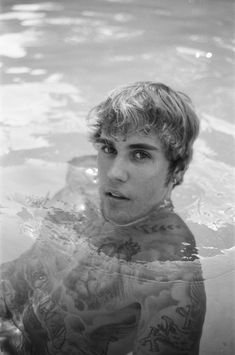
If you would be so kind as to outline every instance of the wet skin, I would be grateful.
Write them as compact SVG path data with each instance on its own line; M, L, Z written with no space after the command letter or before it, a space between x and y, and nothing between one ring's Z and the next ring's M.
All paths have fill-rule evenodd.
M131 352L135 355L199 355L199 345L205 313L205 293L200 264L197 255L194 238L187 226L175 213L171 204L162 203L165 198L169 198L172 186L165 184L168 166L157 137L146 137L136 135L124 141L107 142L104 136L99 143L98 159L101 202L104 220L93 209L85 211L81 221L81 216L55 208L47 217L42 228L41 237L32 248L17 260L2 266L2 283L0 287L0 314L3 319L11 321L22 329L23 335L20 339L21 355L75 355L79 352L84 355L125 355Z
M184 223L171 209L166 207L154 211L144 219L130 226L116 227L108 222L104 223L93 215L80 230L76 227L76 234L71 223L72 216L64 215L69 222L66 227L66 219L60 224L55 216L49 216L43 231L42 240L37 242L31 250L14 262L2 265L2 274L3 282L1 287L0 312L3 319L13 319L15 323L25 330L20 354L28 355L75 354L79 351L83 354L92 355L113 355L126 354L131 351L136 355L168 354L197 355L205 311L205 297L200 265L196 257L194 238ZM57 229L58 235L50 234L51 229ZM66 240L64 232L70 226ZM68 241L75 245L73 252Z
M57 239L44 228L43 241L36 243L32 249L15 262L3 265L2 270L3 283L2 287L1 316L9 319L13 318L15 323L24 328L25 336L21 354L33 355L76 354L78 350L85 355L113 355L126 354L131 351L136 355L169 354L192 355L197 354L205 311L205 297L200 265L195 255L196 251L193 236L180 218L169 208L161 208L139 222L127 227L115 227L107 221L104 225L97 217L87 221L86 235L78 239L71 227L68 238L74 243L74 252L58 232ZM56 217L47 222L47 228L59 228ZM72 216L67 216L70 223ZM28 345L26 339L32 340ZM10 313L5 308L6 304Z
M169 163L165 157L160 141L156 135L144 135L136 134L127 137L125 140L122 138L115 140L102 135L97 144L98 150L99 189L101 202L101 209L105 218L117 224L127 224L146 216L159 204L165 199L169 198L172 187L172 183L166 184Z

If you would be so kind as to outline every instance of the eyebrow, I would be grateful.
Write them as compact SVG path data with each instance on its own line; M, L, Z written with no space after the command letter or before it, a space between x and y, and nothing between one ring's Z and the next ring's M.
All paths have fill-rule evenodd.
M95 139L95 143L106 144L110 144L111 145L114 143L112 141L105 138L104 138L99 137Z
M155 146L144 143L138 143L136 144L130 144L129 147L131 149L142 149L154 151L158 151L160 149Z
M157 147L149 144L143 143L133 143L128 146L129 149L142 149L152 151L158 151L161 150ZM115 142L112 141L106 138L102 138L100 137L96 139L96 143L112 145L113 146L115 146Z

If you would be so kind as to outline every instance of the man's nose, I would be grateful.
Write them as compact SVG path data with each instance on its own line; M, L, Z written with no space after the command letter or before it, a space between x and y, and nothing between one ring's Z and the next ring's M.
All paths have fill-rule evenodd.
M123 182L127 181L128 177L128 172L126 164L123 160L122 158L116 157L113 161L108 172L108 177L110 180Z

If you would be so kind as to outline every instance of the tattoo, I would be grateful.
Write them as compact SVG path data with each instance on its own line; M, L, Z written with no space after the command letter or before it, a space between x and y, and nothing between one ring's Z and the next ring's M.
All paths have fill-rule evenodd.
M143 346L149 346L148 349L151 352L159 352L160 350L158 342L158 338L157 337L159 332L157 328L155 327L150 327L150 331L147 337L143 338L140 340L140 344Z
M80 223L84 220L84 216L80 213L73 211L66 211L63 209L55 207L51 207L51 211L49 211L46 217L46 219L52 222L57 225L60 224L61 224L68 226L72 226L73 228L74 224L81 222Z
M140 252L141 251L141 247L140 246L137 242L133 242L132 238L129 238L129 240L121 244L113 241L108 243L107 242L101 245L98 249L98 253L103 252L109 256L112 257L116 256L119 259L123 259L127 261L131 261L133 256Z
M206 304L204 285L199 273L194 275L194 277L188 288L189 295L191 302L183 307L176 307L175 312L177 315L176 319L167 315L162 315L159 323L155 326L151 326L149 332L146 337L140 339L140 346L148 347L148 352L160 352L160 344L164 344L172 347L180 351L181 353L190 355L193 348L199 342L201 335L203 322L204 322Z
M189 330L191 328L193 321L194 320L196 315L194 310L192 306L191 305L187 305L185 308L181 307L178 307L175 312L182 316L185 320L184 324L182 328L182 329Z
M4 301L7 305L12 311L17 313L22 311L25 303L28 297L29 288L24 276L21 272L17 270L17 266L16 262L11 262L13 263L8 263L1 265L1 269L0 272L2 280L0 283L0 294L4 299ZM3 311L0 304L0 314L4 316ZM4 310L5 307L2 306ZM6 268L6 270L3 269Z
M63 346L65 339L66 331L64 322L64 318L61 311L51 299L52 298L48 297L38 306L38 311L42 318L45 323L46 328L50 336L50 338L55 348L55 349L59 349Z
M188 338L184 335L188 335L188 331L184 332L184 330L179 328L171 318L167 316L162 316L161 319L162 321L155 327L150 327L150 331L149 335L145 338L141 339L141 345L145 346L149 343L149 352L159 352L160 350L159 342L165 344L169 345L177 349L186 353L186 355L191 348L193 343L188 341Z
M141 232L143 232L149 234L155 233L161 231L172 230L176 228L180 228L181 227L177 225L175 226L171 224L167 225L163 224L155 224L145 223L136 226L135 229Z
M139 303L137 302L131 304L126 307L122 308L117 312L113 312L113 313L109 315L109 320L108 324L103 325L93 331L89 336L90 340L89 343L95 346L92 354L103 355L107 355L108 353L109 344L120 340L128 336L137 326L140 314L141 307Z
M176 229L181 229L181 226L177 224L173 225L174 224L152 224L152 225L147 223L145 224L138 225L134 228L137 230L143 232L147 234L150 234L155 233L161 231L167 231L171 230L172 231Z
M120 258L127 259L125 260L129 261L131 260L133 255L135 255L142 250L141 249L140 245L136 242L133 242L131 237L129 240L119 246L117 251Z
M46 330L42 327L42 325L39 321L34 312L32 305L29 305L25 310L23 317L23 322L24 326L25 334L23 342L21 346L21 352L19 353L26 354L38 355L43 354L51 354L48 350L47 344L49 339L48 340L48 335Z
M28 306L24 314L23 321L26 334L29 334L31 340L30 343L26 341L25 344L26 348L30 347L30 354L49 354L54 355L49 350L47 345L50 340L55 350L61 349L65 341L66 331L64 322L64 318L58 310L55 305L53 301L48 297L45 301L40 304L38 308L38 312L40 316L41 322L39 321L34 312L32 305Z
M84 262L79 264L70 271L68 275L63 279L63 283L67 294L71 298L73 303L77 310L82 311L95 309L99 309L107 305L110 300L114 299L119 295L123 288L122 280L119 274L112 274L104 272L95 268L91 269L88 263Z

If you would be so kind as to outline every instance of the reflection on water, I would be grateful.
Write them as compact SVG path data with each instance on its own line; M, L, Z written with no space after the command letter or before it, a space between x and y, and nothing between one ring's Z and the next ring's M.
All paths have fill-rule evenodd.
M2 80L2 109L3 117L1 137L2 193L1 211L2 231L1 241L2 261L14 259L30 247L38 235L47 209L55 205L58 210L68 210L72 207L82 212L84 191L91 197L95 196L95 163L91 157L88 161L78 158L86 154L94 154L94 150L87 142L85 116L89 109L102 98L107 91L120 84L138 80L158 80L186 92L192 97L201 118L201 135L195 147L194 159L182 186L176 189L173 197L176 208L189 225L195 235L205 277L208 305L201 350L202 355L230 354L233 346L229 330L233 328L232 308L234 257L234 141L234 85L232 76L233 68L234 42L232 38L233 20L232 1L192 1L180 0L176 3L172 0L162 1L100 1L96 3L89 1L24 2L13 0L4 2L0 18L2 22L2 33L0 37Z

